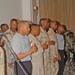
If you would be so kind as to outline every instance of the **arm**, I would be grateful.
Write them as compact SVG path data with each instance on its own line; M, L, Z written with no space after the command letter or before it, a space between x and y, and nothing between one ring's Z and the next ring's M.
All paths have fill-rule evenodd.
M37 47L35 46L36 45L32 46L28 52L22 53L16 55L17 59L19 59L19 60L26 57L27 56L37 51Z
M46 41L42 46L43 50L46 50L48 47L48 45Z

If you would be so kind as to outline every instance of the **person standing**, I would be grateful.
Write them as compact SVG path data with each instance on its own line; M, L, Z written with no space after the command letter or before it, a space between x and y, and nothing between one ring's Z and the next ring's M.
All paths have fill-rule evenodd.
M20 62L23 66L22 66L25 70L27 74L28 75L32 75L32 69L31 58L31 54L37 51L37 49L36 45L34 45L31 47L30 48L30 43L27 35L29 34L30 30L29 25L27 21L22 20L22 22L21 20L18 24L18 31L17 32L12 39L11 44L11 46L16 55L16 57ZM14 67L15 75L25 75L21 68L19 66L16 62L15 60L14 65Z
M62 35L65 31L66 27L67 26L61 25L59 26L58 27L58 28L56 32L57 34L56 33L58 47L58 50L61 57L61 60L58 61L59 65L59 68L58 75L63 75L64 67L64 44L65 46L64 36Z
M51 70L50 73L51 71L50 75L57 75L59 67L58 62L59 59L58 54L57 43L55 30L57 29L57 25L55 21L51 21L53 22L50 22L50 26L48 32L49 39L50 51L50 57L51 61L50 66Z
M38 51L37 52L32 54L31 56L32 60L32 67L33 65L32 75L44 75L44 71L43 60L43 49L41 44L37 38L36 35L37 37L40 33L40 26L36 24L32 24L30 25L31 31L29 35L28 34L29 38L30 42L31 42L31 46L35 44L36 44Z
M5 49L6 53L7 67L7 75L14 75L13 67L12 60L13 57L11 51L10 52L11 48L11 44L10 43L12 38L16 32L17 30L18 23L16 19L11 19L10 24L10 28L4 32L4 33L1 40L4 41L4 45L3 48Z
M47 33L46 30L48 27L49 26L47 18L42 18L40 21L40 35L36 37L38 38L38 39L41 43L44 50L43 54L44 52L44 69L45 75L50 75L50 57L49 48L48 41L49 43L49 38Z

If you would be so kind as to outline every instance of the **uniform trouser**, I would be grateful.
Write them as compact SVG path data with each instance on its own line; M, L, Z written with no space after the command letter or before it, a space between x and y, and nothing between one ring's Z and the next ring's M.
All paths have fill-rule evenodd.
M14 75L14 67L13 65L11 69L8 65L11 61L12 62L9 58L8 60L8 56L6 59L6 63L7 75Z
M32 75L44 75L44 70L43 61L41 60L37 61L32 61L32 65L33 67L32 71Z
M59 65L59 68L58 75L63 75L64 69L64 50L58 50L61 57L61 60L58 61Z
M47 51L45 51L44 56L44 63L43 61L44 65L44 75L50 75L50 69L51 71L50 66L50 61L49 52Z
M25 70L27 74L28 75L32 75L32 66L31 61L23 61L25 62L20 62L20 63ZM17 63L16 61L14 64L14 69L15 75L25 75L21 68L20 67Z
M50 66L50 62L48 63L44 63L44 75L50 75L51 70Z
M55 62L54 63L53 58L51 58L51 62L50 69L50 75L57 75L59 67L58 62L59 61Z
M7 67L7 75L14 75L14 71L13 67L11 68Z

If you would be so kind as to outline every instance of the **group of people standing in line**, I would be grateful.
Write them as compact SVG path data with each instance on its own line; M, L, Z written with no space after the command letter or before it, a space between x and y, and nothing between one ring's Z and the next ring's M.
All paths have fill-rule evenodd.
M51 20L46 18L42 18L42 20L41 18L39 24L30 23L32 24L30 24L26 21L25 20L17 21L17 19L11 19L10 23L10 27L6 24L2 24L1 27L2 31L4 32L0 42L0 45L4 48L6 52L7 66L7 75L25 75L21 68L20 67L14 59L14 58L11 51L12 50L14 51L16 56L17 60L19 60L19 63L23 65L22 66L25 70L27 74L28 75L63 75L64 69L64 61L65 57L64 53L65 45L64 35L63 35L66 30L66 26L65 25L61 25L58 21L51 21Z

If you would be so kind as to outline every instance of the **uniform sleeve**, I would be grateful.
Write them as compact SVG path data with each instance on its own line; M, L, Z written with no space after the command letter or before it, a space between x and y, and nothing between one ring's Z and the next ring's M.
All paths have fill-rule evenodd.
M55 37L54 37L53 33L48 32L49 40L51 41L55 41Z
M42 41L42 37L41 32L39 36L37 36L37 38L41 43Z
M4 41L4 46L3 47L5 51L7 58L8 62L6 63L8 63L12 62L12 58L13 60L14 58L11 51L11 45L9 41L8 41L6 37L3 36L1 40L2 41Z
M1 39L1 41L5 42L4 43L3 48L5 49L6 53L9 53L7 54L11 53L10 50L11 48L10 43L6 37L4 35Z
M55 45L50 45L50 54L51 58L57 57L57 51L56 53L57 49L56 42L56 37L53 33L49 31L48 33L49 37L50 42L51 41L54 41L55 43Z

